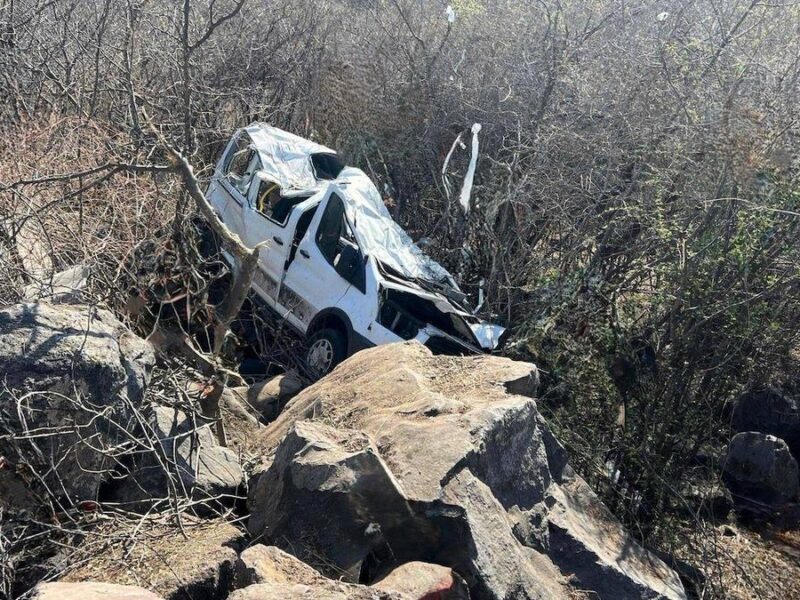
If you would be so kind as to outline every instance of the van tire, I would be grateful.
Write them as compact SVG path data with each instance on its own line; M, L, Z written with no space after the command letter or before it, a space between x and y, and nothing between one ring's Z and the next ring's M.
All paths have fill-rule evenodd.
M311 378L315 381L325 376L337 365L347 357L347 342L345 337L340 331L330 328L323 328L312 335L308 341L305 361L307 370Z

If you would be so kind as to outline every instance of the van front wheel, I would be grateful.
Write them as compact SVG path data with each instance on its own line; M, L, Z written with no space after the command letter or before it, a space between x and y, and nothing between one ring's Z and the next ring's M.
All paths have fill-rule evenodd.
M339 363L346 358L346 341L342 333L334 329L326 328L320 330L312 335L308 342L308 348L306 354L306 365L311 376L315 380L320 379L328 373Z

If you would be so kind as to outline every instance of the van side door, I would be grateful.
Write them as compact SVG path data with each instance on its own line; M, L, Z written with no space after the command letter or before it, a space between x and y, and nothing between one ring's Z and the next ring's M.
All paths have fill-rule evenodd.
M244 215L247 205L247 198L254 173L260 168L260 160L257 153L253 147L249 135L245 132L240 132L226 150L221 167L216 173L209 189L210 199L222 220L230 230L238 235L242 236L244 228Z
M251 248L266 242L260 249L258 270L254 278L254 285L268 303L275 307L277 301L286 261L290 250L293 233L298 217L293 210L290 202L281 206L279 211L266 200L266 195L275 189L276 184L256 174L250 186L248 201L245 207L242 236L243 242Z
M343 201L332 186L321 203L298 246L296 256L287 269L279 297L279 304L292 312L295 317L307 327L318 312L324 309L334 307L352 285L362 286L365 272L365 262L345 215Z

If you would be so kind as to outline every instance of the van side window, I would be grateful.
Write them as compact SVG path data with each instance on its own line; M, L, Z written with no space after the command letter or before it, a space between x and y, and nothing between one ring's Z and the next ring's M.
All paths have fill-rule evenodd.
M343 234L345 221L344 216L344 205L341 199L334 194L331 196L320 221L317 231L316 238L316 242L321 252L330 265L334 265L339 249L339 241Z
M227 159L224 171L225 178L241 193L246 197L253 174L261 167L260 160L256 152L249 144L249 139L245 134L238 138L236 146L232 149L230 155Z
M316 240L317 245L326 260L342 278L356 286L361 292L365 294L365 271L364 260L353 233L345 217L344 203L337 195L333 194L328 202L317 229Z
M259 186L256 197L256 208L258 212L274 221L282 226L285 225L292 208L294 204L302 200L302 198L295 199L282 196L281 189L277 183L258 178Z

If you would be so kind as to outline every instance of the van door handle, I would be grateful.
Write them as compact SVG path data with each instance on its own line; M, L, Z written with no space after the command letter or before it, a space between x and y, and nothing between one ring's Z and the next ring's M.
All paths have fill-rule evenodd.
M301 255L302 256L307 259L310 258L310 254L304 249L300 249L299 252Z
M283 245L283 241L280 237L276 236L272 236L274 237L272 238L277 244L282 246Z

